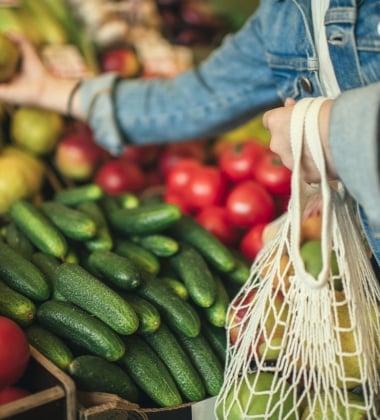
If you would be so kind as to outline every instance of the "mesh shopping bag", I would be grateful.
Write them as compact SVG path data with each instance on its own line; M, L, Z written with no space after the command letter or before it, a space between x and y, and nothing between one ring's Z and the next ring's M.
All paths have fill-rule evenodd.
M323 98L301 100L295 106L291 122L291 136L293 155L295 163L292 175L292 191L288 211L279 230L265 245L252 265L250 277L229 306L227 326L228 344L224 383L216 401L215 415L219 419L237 420L246 419L347 419L380 418L376 410L376 400L379 389L380 345L379 305L380 293L378 282L372 268L355 215L355 209L339 183L333 187L328 183L316 120ZM301 254L301 219L306 204L313 196L310 191L320 194L322 202L321 215L322 221L320 245L321 260L319 273L313 274L305 262L305 256ZM302 181L300 163L304 137L321 175L321 183L312 189Z

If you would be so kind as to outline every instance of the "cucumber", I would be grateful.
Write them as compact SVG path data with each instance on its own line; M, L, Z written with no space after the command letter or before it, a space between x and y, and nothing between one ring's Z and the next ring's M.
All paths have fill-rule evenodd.
M133 193L127 192L123 193L122 193L116 197L121 207L124 208L129 209L138 207L140 204L140 200L138 196Z
M95 236L97 227L95 221L85 213L81 211L55 201L44 201L41 205L41 209L57 228L67 237L79 241L89 240Z
M149 301L133 293L124 293L122 296L132 307L135 311L139 319L139 325L137 333L144 334L152 333L158 329L161 323L161 317L159 312L155 305L154 305Z
M137 387L125 370L115 363L107 361L98 356L85 354L78 356L70 363L69 370L70 376L74 379L77 386L81 391L94 392L103 392L113 394L132 402L138 402L139 391Z
M224 377L224 367L207 340L201 333L195 337L188 337L181 333L177 333L177 338L187 353L203 380L207 393L211 396L216 396L221 389Z
M139 321L136 313L119 294L78 264L68 263L62 263L57 269L55 275L54 282L57 292L69 301L97 317L119 334L131 334L137 330Z
M225 327L217 327L213 325L206 321L202 323L202 333L209 343L220 360L224 364L226 360L227 342L227 335Z
M50 296L51 291L48 282L42 272L37 267L24 257L11 248L9 245L0 242L0 277L8 286L26 296L34 301L42 301L47 300Z
M87 201L80 203L76 208L85 213L92 218L95 222L97 227L95 236L85 241L84 242L85 246L89 251L106 250L111 250L113 246L113 241L111 233L109 228L108 223L102 209L99 203L95 201Z
M187 289L185 285L179 280L177 278L165 276L160 276L159 279L161 281L170 287L181 299L185 300L185 301L189 299L189 294Z
M23 328L29 325L34 321L36 314L37 309L33 301L25 296L9 287L4 283L0 280L0 315L10 318Z
M159 202L161 203L145 204L135 208L123 208L113 211L109 215L110 224L117 230L128 235L145 235L159 232L169 227L181 217L181 212L179 207L170 203Z
M57 258L53 256L39 251L34 253L31 257L31 261L44 275L49 284L50 288L54 291L54 278L55 272L57 268L61 263Z
M234 269L228 272L221 273L224 279L236 285L241 286L246 283L246 282L250 276L250 270L251 264L239 253L233 250L232 252L235 258L235 265Z
M121 365L140 388L157 404L161 407L170 407L182 404L183 400L179 390L171 374L165 365L149 345L139 336L135 335L125 337L125 343L126 351L119 361Z
M159 356L171 373L182 395L189 401L198 401L204 399L206 395L206 391L201 377L196 369L193 365L189 357L180 344L175 336L166 325L162 323L158 330L153 333L142 336L145 340Z
M125 351L125 346L120 336L103 322L97 318L73 304L69 302L50 300L41 304L37 310L37 319L44 327L61 337L70 341L81 348L88 351L92 354L102 357L107 360L112 361L120 360Z
M5 228L5 242L12 248L16 251L23 256L28 259L30 258L34 251L34 246L23 232L18 229L14 222L10 222Z
M130 238L133 242L152 252L155 255L159 257L168 257L176 254L179 249L178 241L166 235L160 234L149 234L151 235L139 236L134 236Z
M141 269L149 273L154 275L158 273L160 269L160 262L157 256L156 256L151 252L127 239L118 239L115 243L114 252L122 256L128 257L131 260Z
M216 298L216 287L212 272L210 270L203 256L193 247L189 245L181 243L180 250L168 259L171 265L185 285L189 295L195 304L203 308L210 307L214 302Z
M76 206L81 203L85 201L96 201L101 199L104 195L104 190L100 186L96 184L91 183L77 186L69 187L56 192L53 197L54 200L68 206Z
M206 318L208 322L217 327L224 327L226 322L228 308L230 303L230 298L224 285L222 281L216 273L213 277L215 283L216 297L214 302L211 306L207 308L203 308L204 313Z
M27 200L18 200L11 204L8 213L10 218L16 225L28 238L38 250L54 256L58 258L63 259L66 254L68 247L67 241L63 234L46 216L42 211Z
M140 271L137 265L133 261L126 257L110 251L95 251L90 253L87 260L92 272L104 279L107 282L123 290L133 290L141 283Z
M111 196L106 194L100 199L99 203L104 213L104 214L108 215L115 211L120 209L122 208L118 200L117 196Z
M62 370L67 371L74 357L72 351L60 337L42 326L38 324L33 324L25 330L26 335L30 344Z
M194 308L190 303L183 300L172 291L173 290L157 278L146 273L143 273L142 284L136 289L135 293L153 303L158 309L161 315L168 325L173 329L179 331L188 336L193 337L198 335L200 331L200 319L198 314Z
M196 248L214 268L221 272L230 272L235 266L235 258L229 249L217 238L190 216L184 214L180 219L171 226L169 230L170 235L179 240L186 242Z

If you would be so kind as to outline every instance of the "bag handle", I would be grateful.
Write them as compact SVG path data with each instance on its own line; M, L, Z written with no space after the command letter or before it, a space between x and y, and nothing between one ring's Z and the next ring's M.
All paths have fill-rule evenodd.
M316 98L305 98L296 103L292 113L290 130L291 144L294 161L294 165L291 182L292 190L292 194L289 206L289 211L291 214L290 237L290 255L294 266L295 274L299 277L311 288L317 289L325 286L329 280L330 274L330 261L332 246L331 223L331 190L328 181L326 170L324 157L319 134L318 119L318 114L323 103L327 98L320 97ZM302 180L301 171L301 164L302 150L307 144L312 157L319 172L321 180L320 185L322 200L322 229L321 234L322 268L316 280L308 271L306 271L300 252L301 224L302 212L301 202L304 197L307 184Z

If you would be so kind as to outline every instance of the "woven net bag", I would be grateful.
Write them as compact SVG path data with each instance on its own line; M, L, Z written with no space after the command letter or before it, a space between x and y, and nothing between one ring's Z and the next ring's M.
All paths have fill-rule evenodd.
M347 419L380 418L376 410L376 402L379 389L380 343L379 305L380 292L357 221L354 207L344 192L342 185L332 187L327 178L323 154L318 136L317 117L323 98L308 98L297 103L292 114L291 127L292 150L295 163L292 175L292 191L288 211L279 230L263 248L252 265L250 278L230 304L227 325L228 345L224 384L217 398L215 410L216 417L223 420L262 419ZM322 222L320 248L322 259L319 274L313 275L305 267L305 261L300 252L302 214L306 204L312 197L310 189L322 197ZM312 189L302 181L300 164L303 141L306 141L321 176L321 183Z

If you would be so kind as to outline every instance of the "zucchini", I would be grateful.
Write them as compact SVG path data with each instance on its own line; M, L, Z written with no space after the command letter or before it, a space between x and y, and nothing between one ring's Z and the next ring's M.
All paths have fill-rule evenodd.
M184 397L189 401L199 401L206 397L206 391L202 379L187 354L179 343L176 337L166 325L162 323L158 330L153 333L142 336L145 340L159 356L171 373L179 389Z
M125 346L120 336L103 322L97 318L73 304L68 302L49 300L40 305L37 311L37 319L44 327L61 337L68 340L81 348L110 361L115 361L120 359L125 351Z
M41 325L37 324L33 324L25 330L26 335L30 344L62 370L67 371L74 357L72 352L65 342L57 335L53 333Z
M53 197L53 201L54 200L65 205L72 206L76 206L85 201L96 201L101 199L104 195L104 190L100 186L96 184L91 183L89 184L79 185L71 187L66 188L56 192Z
M81 266L73 263L62 263L57 269L55 275L54 282L56 291L69 301L97 317L119 334L131 334L137 330L139 321L136 313L119 294L112 289Z
M148 250L158 257L168 257L176 254L179 249L178 241L166 235L160 234L149 234L151 235L139 236L132 236L130 239L135 243L139 245Z
M228 308L230 303L230 298L224 285L222 281L216 273L213 277L215 283L216 297L214 302L211 306L207 308L203 308L205 316L209 323L217 327L224 327L226 322Z
M170 235L179 240L186 242L196 248L211 265L212 267L221 272L230 272L235 266L235 258L229 249L217 238L190 216L184 214L180 219L169 228Z
M77 386L81 391L94 392L103 392L113 394L132 402L137 402L139 394L139 390L128 374L116 363L110 362L98 356L85 354L76 357L69 365L69 374L74 379Z
M128 235L145 235L159 232L169 227L181 217L181 212L179 207L170 203L159 202L161 203L145 204L135 208L123 208L113 211L109 215L110 224L117 230Z
M32 263L14 250L7 244L0 242L0 277L8 286L26 296L34 301L42 301L47 300L50 296L51 291L48 282L42 272Z
M111 251L95 251L90 253L88 257L87 262L91 270L96 276L100 276L102 278L108 283L114 285L123 290L133 290L141 283L140 271L136 264L128 258L120 255Z
M41 205L41 209L56 227L67 237L79 241L89 240L95 236L97 227L95 221L85 213L81 211L55 201L44 201Z
M126 351L119 361L121 365L141 389L157 404L162 407L170 407L182 404L183 400L179 390L171 374L165 365L159 357L147 343L139 336L134 335L125 337L125 343Z
M68 249L68 245L65 237L61 231L48 219L41 209L35 207L33 204L26 200L17 200L10 205L8 213L10 218L16 225L28 238L38 250L54 256L58 258L63 259Z
M37 312L36 306L32 300L20 293L14 290L1 281L0 282L0 315L10 318L23 328L29 325L34 321Z
M157 256L156 256L151 252L139 245L134 243L127 239L117 239L115 245L114 252L122 256L128 257L132 261L141 269L149 273L154 275L158 273L160 269L160 262Z
M186 351L203 380L207 393L212 396L216 396L221 389L224 378L224 367L207 340L201 333L195 337L188 337L181 333L177 333L177 337L180 343Z
M198 314L194 308L189 302L182 300L179 296L174 293L172 289L162 282L157 278L146 273L143 273L142 284L136 289L135 293L144 298L152 302L158 309L168 325L175 330L179 331L188 336L193 337L199 334L200 330L200 319Z
M214 302L216 298L216 287L212 272L210 270L203 256L192 246L185 244L181 244L180 250L168 259L172 267L185 285L189 295L195 304L203 308L210 307Z
M124 293L122 296L132 307L135 311L139 319L139 325L137 333L144 334L148 334L153 332L157 330L161 323L161 317L159 312L155 305L149 301L133 293Z

